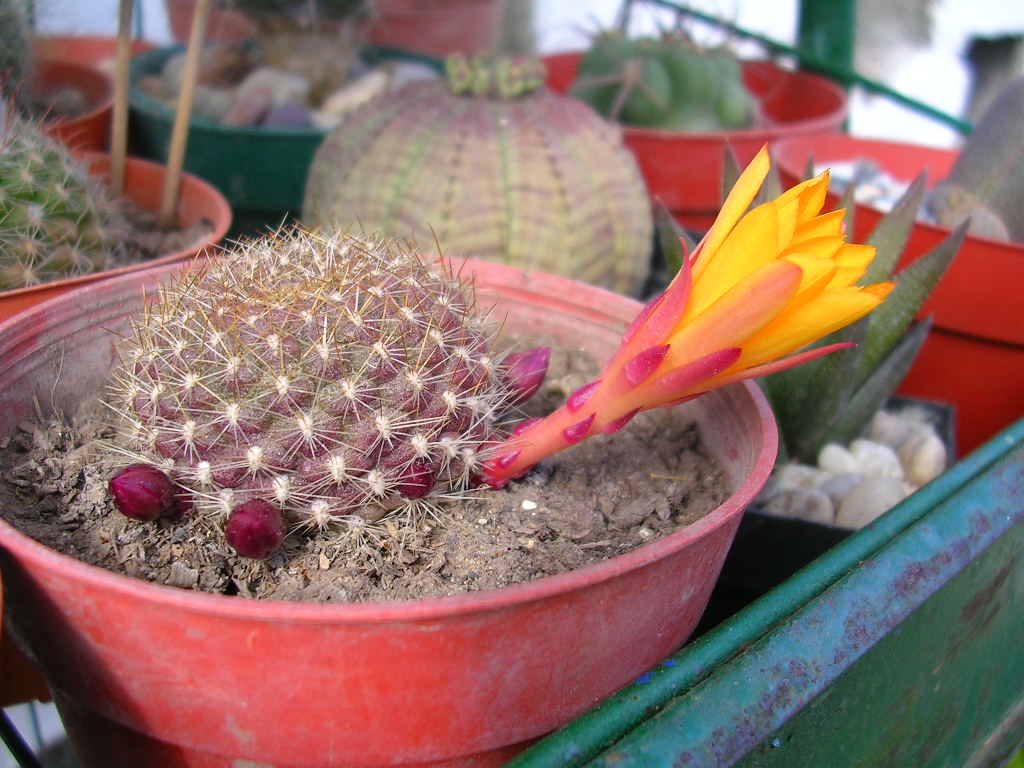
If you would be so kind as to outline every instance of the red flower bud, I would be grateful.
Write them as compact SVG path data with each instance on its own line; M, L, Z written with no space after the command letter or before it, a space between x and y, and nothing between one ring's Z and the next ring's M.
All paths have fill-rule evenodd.
M117 509L126 516L140 521L152 521L165 516L174 516L179 514L178 500L173 481L166 473L149 464L137 463L124 468L112 477L108 484L108 490Z
M240 555L255 559L264 558L277 550L284 538L286 531L280 510L271 503L257 499L253 499L237 506L231 510L225 531L227 541Z

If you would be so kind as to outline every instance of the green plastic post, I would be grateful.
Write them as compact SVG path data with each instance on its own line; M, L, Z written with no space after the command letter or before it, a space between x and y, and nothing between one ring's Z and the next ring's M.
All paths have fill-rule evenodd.
M801 0L798 23L798 53L803 65L805 57L811 61L824 61L837 68L853 72L856 17L856 0Z

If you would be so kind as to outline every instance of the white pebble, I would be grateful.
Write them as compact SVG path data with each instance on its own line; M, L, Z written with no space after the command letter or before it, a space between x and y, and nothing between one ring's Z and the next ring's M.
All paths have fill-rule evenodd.
M820 471L816 468L808 465L796 463L787 463L776 468L760 493L757 498L757 503L764 504L768 502L783 491L794 488L812 487L819 482Z
M887 477L899 480L903 479L904 474L902 465L895 451L887 445L864 439L852 441L850 450L856 462L857 468L855 470L866 476L874 476Z
M521 509L527 511L533 510L537 508L537 503L531 500L523 500L521 503Z
M867 438L886 445L894 449L898 449L910 434L913 426L910 421L898 415L885 411L878 411L874 416L865 433Z
M814 488L795 488L782 491L776 496L764 507L764 511L770 514L829 525L833 524L835 520L835 513L831 500L821 491Z
M823 482L818 486L820 490L828 496L837 509L845 496L858 484L864 479L863 475L853 472L844 472L844 473L824 475Z
M948 460L946 446L940 437L930 428L917 429L904 443L899 450L899 458L904 468L906 479L914 485L919 487L929 482L945 471Z
M829 443L822 448L818 456L818 465L821 469L834 474L839 474L858 471L858 462L849 449L835 443Z
M869 523L904 499L904 490L900 481L894 478L882 476L867 477L848 493L838 508L835 520L837 526L858 529Z

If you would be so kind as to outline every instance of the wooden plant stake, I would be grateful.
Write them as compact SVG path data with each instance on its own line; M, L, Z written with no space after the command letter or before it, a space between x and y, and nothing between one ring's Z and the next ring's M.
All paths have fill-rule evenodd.
M131 52L131 24L134 0L119 0L118 28L114 78L114 98L110 146L111 158L111 185L113 193L118 197L123 196L125 184L125 169L127 150L129 72Z
M173 223L175 214L189 127L200 60L205 39L210 10L210 0L197 0L193 17L183 70L181 86L177 102L175 119L168 156L166 177L162 197L158 224L165 227Z

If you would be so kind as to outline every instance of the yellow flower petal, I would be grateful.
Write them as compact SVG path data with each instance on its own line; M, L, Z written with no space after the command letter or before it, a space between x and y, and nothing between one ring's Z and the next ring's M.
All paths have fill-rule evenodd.
M787 309L749 338L743 346L743 353L734 368L754 366L790 353L811 342L858 320L880 304L882 299L875 291L857 288L841 288L822 292L800 305Z
M844 218L844 211L841 209L816 216L813 218L801 221L793 238L794 243L821 237L843 238Z
M704 272L694 280L689 304L683 318L684 322L700 314L744 278L761 267L777 259L778 219L775 209L767 204L753 209L739 222L707 264Z
M667 369L678 367L720 349L745 345L748 338L757 333L786 309L798 289L802 276L800 268L788 261L775 261L748 275L698 316L680 324L667 341L671 346L663 366Z
M802 277L800 285L791 303L802 302L825 289L830 283L838 268L833 260L804 254L793 254L783 259L798 266L802 272Z
M762 147L755 157L746 167L729 193L714 223L705 237L701 247L701 253L694 265L694 277L698 278L705 268L705 260L713 257L722 242L747 210L757 194L769 171L770 163L767 147Z

